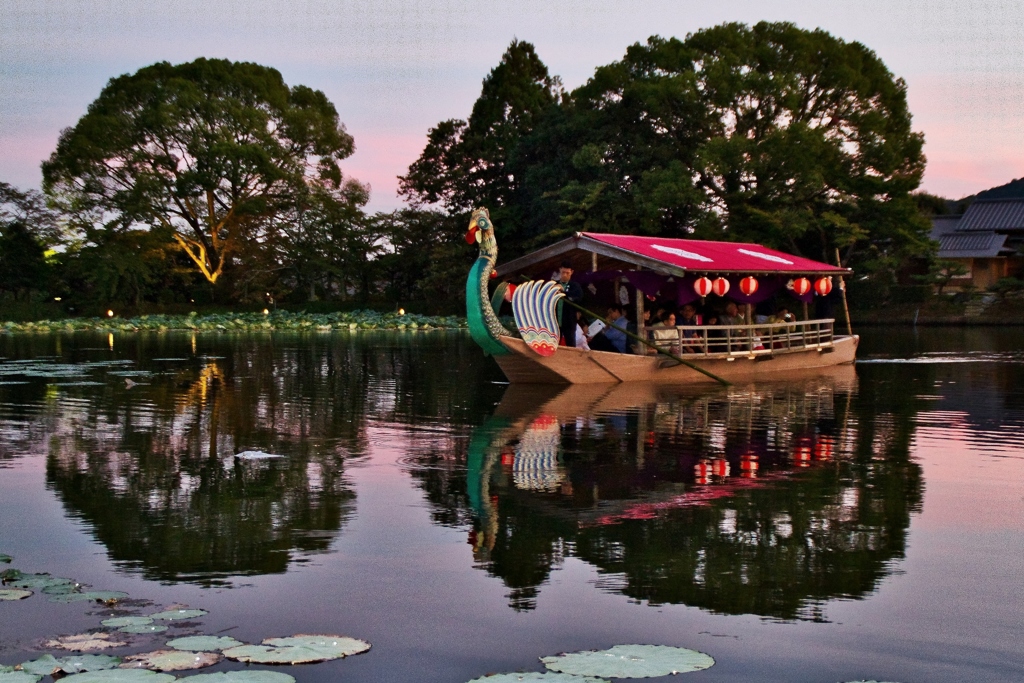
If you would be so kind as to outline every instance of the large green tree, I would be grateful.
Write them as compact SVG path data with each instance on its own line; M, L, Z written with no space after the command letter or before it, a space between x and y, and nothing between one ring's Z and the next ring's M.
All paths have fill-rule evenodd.
M78 123L62 133L56 150L43 166L44 188L72 213L116 230L161 226L170 234L211 284L220 278L245 243L308 192L311 184L337 188L343 183L339 162L354 151L353 141L339 121L337 111L322 92L303 86L288 87L277 70L255 64L205 59L183 64L159 63L111 80Z
M571 94L571 112L582 124L570 130L580 135L569 173L559 188L541 188L564 203L563 220L585 225L595 214L613 229L755 241L829 260L836 246L849 253L874 241L885 241L911 252L925 249L926 226L910 193L918 187L924 170L923 137L912 130L904 81L894 77L876 55L860 43L847 43L821 30L805 31L788 23L761 23L756 25L726 24L694 33L683 40L656 38L630 48L623 60L598 69L593 79Z
M273 242L284 280L293 284L296 290L307 293L307 300L336 297L344 299L351 288L367 296L371 283L369 273L372 269L371 261L378 251L380 237L372 228L371 222L362 209L370 197L367 186L350 181L337 189L318 188L299 199L293 211L283 217Z
M441 122L429 131L427 144L420 156L400 179L400 192L415 205L441 205L451 214L467 212L478 206L487 206L506 235L515 235L523 221L521 193L525 163L519 156L518 145L557 104L561 93L561 84L558 78L551 75L529 42L514 40L503 55L499 63L483 81L482 90L467 121L454 119Z

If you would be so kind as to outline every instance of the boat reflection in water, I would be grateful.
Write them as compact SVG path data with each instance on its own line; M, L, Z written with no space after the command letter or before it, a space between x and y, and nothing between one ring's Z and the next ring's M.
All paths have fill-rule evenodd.
M908 459L908 443L897 426L883 420L859 422L855 413L856 376L853 368L836 368L832 373L799 383L740 386L696 394L643 385L620 385L612 388L572 387L559 391L527 386L511 386L490 420L473 434L467 453L467 497L475 520L470 539L478 565L507 584L513 609L531 609L548 574L569 556L593 565L603 575L598 587L654 604L675 602L724 613L749 613L783 619L825 619L823 602L836 598L858 598L868 595L904 554L910 514L920 509L923 488L920 467Z

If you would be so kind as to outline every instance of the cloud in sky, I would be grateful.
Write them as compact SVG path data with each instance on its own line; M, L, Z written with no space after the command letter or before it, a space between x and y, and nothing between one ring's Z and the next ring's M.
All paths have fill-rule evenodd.
M621 58L627 46L653 35L678 36L726 21L791 21L804 28L822 28L846 40L858 40L877 52L893 73L907 80L915 128L924 132L929 163L923 188L950 197L960 197L1024 174L1024 3L1003 1L895 0L755 2L588 0L498 2L438 0L179 0L164 3L135 0L6 0L0 4L0 179L24 187L39 186L39 163L50 153L62 128L73 125L109 79L161 60L179 63L201 56L253 61L278 68L289 84L304 84L324 91L337 107L358 148L344 170L373 187L372 210L400 207L396 179L421 152L427 129L443 119L467 117L484 78L514 37L532 42L547 65L571 89L587 81L595 67Z

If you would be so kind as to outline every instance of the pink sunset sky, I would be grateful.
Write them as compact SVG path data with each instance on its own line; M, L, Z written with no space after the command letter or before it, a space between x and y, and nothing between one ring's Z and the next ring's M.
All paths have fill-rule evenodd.
M370 210L388 210L404 204L396 194L397 179L422 150L427 130L442 119L467 117L483 80L513 38L532 42L552 73L560 76L568 90L585 83L596 67L622 58L627 46L653 35L684 37L687 33L723 22L790 21L807 29L822 28L847 41L860 41L875 51L894 74L906 80L915 129L925 134L928 167L922 189L955 199L1024 175L1024 3L1013 1L892 0L755 2L619 1L468 2L453 0L291 0L178 0L171 2L128 0L6 0L0 4L0 179L23 188L40 186L39 163L51 153L61 129L73 125L109 79L158 61L183 62L202 56L252 61L278 68L290 85L303 84L324 91L335 104L358 149L343 166L348 174L372 185Z

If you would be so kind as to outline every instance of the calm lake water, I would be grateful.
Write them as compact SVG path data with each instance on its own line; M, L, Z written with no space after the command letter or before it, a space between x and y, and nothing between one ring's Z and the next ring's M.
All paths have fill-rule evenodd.
M285 335L32 335L0 337L0 548L22 572L47 572L132 597L114 608L92 603L56 604L42 595L0 604L0 666L38 657L45 638L94 629L111 614L145 614L175 603L203 609L210 615L156 636L137 636L114 655L158 649L170 634L226 634L246 642L299 633L337 633L371 641L372 651L339 661L281 669L304 683L335 681L466 681L489 673L542 670L537 657L623 643L654 643L699 649L718 660L713 668L682 677L694 681L1024 681L1024 329L863 329L862 363L813 380L694 390L620 386L553 391L511 387L465 335L447 332ZM204 672L243 668L228 661ZM237 458L248 451L281 458Z

